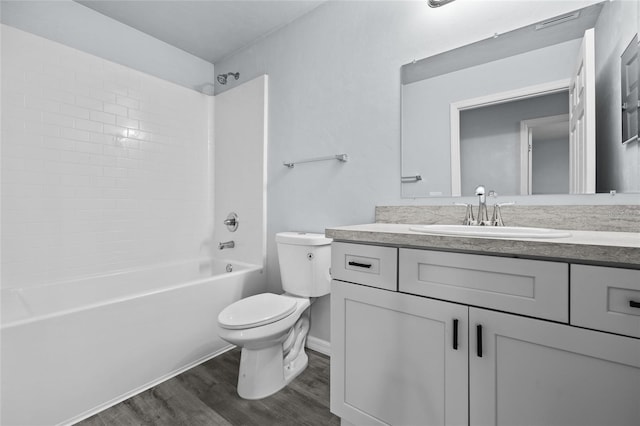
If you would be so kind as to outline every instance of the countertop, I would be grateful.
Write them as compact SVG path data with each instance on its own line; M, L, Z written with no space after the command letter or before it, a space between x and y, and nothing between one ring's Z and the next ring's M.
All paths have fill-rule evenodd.
M567 230L573 235L563 238L516 238L472 237L434 235L408 230L412 225L404 224L374 223L327 228L325 232L326 236L338 241L448 251L562 261L576 263L623 267L640 269L640 233L632 232L612 232Z

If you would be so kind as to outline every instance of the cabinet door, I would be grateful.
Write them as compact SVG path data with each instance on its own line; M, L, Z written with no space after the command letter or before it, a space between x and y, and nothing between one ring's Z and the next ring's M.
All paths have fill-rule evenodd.
M469 314L470 336L470 422L474 425L564 425L640 425L640 340L512 315L471 308ZM481 340L481 357L478 346Z
M331 300L332 322L331 328L332 344L331 369L331 412L356 425L460 425L468 423L468 362L467 307L333 280ZM457 320L457 346L454 342L454 319Z

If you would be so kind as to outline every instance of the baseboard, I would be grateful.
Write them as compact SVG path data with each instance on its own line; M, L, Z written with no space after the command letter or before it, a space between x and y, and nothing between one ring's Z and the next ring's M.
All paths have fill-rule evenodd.
M117 404L130 398L155 386L184 372L194 367L226 352L237 347L234 345L228 345L219 350L214 352L160 377L159 378L109 401L70 419L59 423L58 426L69 426L86 419Z
M330 342L311 336L307 336L306 343L306 347L310 349L321 353L327 356L331 357L331 347Z

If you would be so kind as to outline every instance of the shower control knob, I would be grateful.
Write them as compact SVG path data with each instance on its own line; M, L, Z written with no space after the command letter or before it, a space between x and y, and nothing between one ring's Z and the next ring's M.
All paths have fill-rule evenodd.
M227 226L227 228L230 232L234 232L237 230L239 223L238 219L238 215L234 212L231 212L223 222L223 224Z

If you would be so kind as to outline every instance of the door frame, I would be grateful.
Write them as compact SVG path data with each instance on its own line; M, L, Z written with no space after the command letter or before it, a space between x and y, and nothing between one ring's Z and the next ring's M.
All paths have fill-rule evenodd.
M551 94L569 90L570 84L570 78L559 80L491 94L479 97L461 100L450 104L451 166L451 190L452 196L461 196L461 191L460 140L460 115L461 111L487 106L495 105L503 103Z
M534 119L524 120L520 121L520 195L532 195L532 148L531 144L532 133L535 128L551 124L567 122L567 128L569 124L569 113L557 115L542 117ZM567 130L567 138L569 133Z

